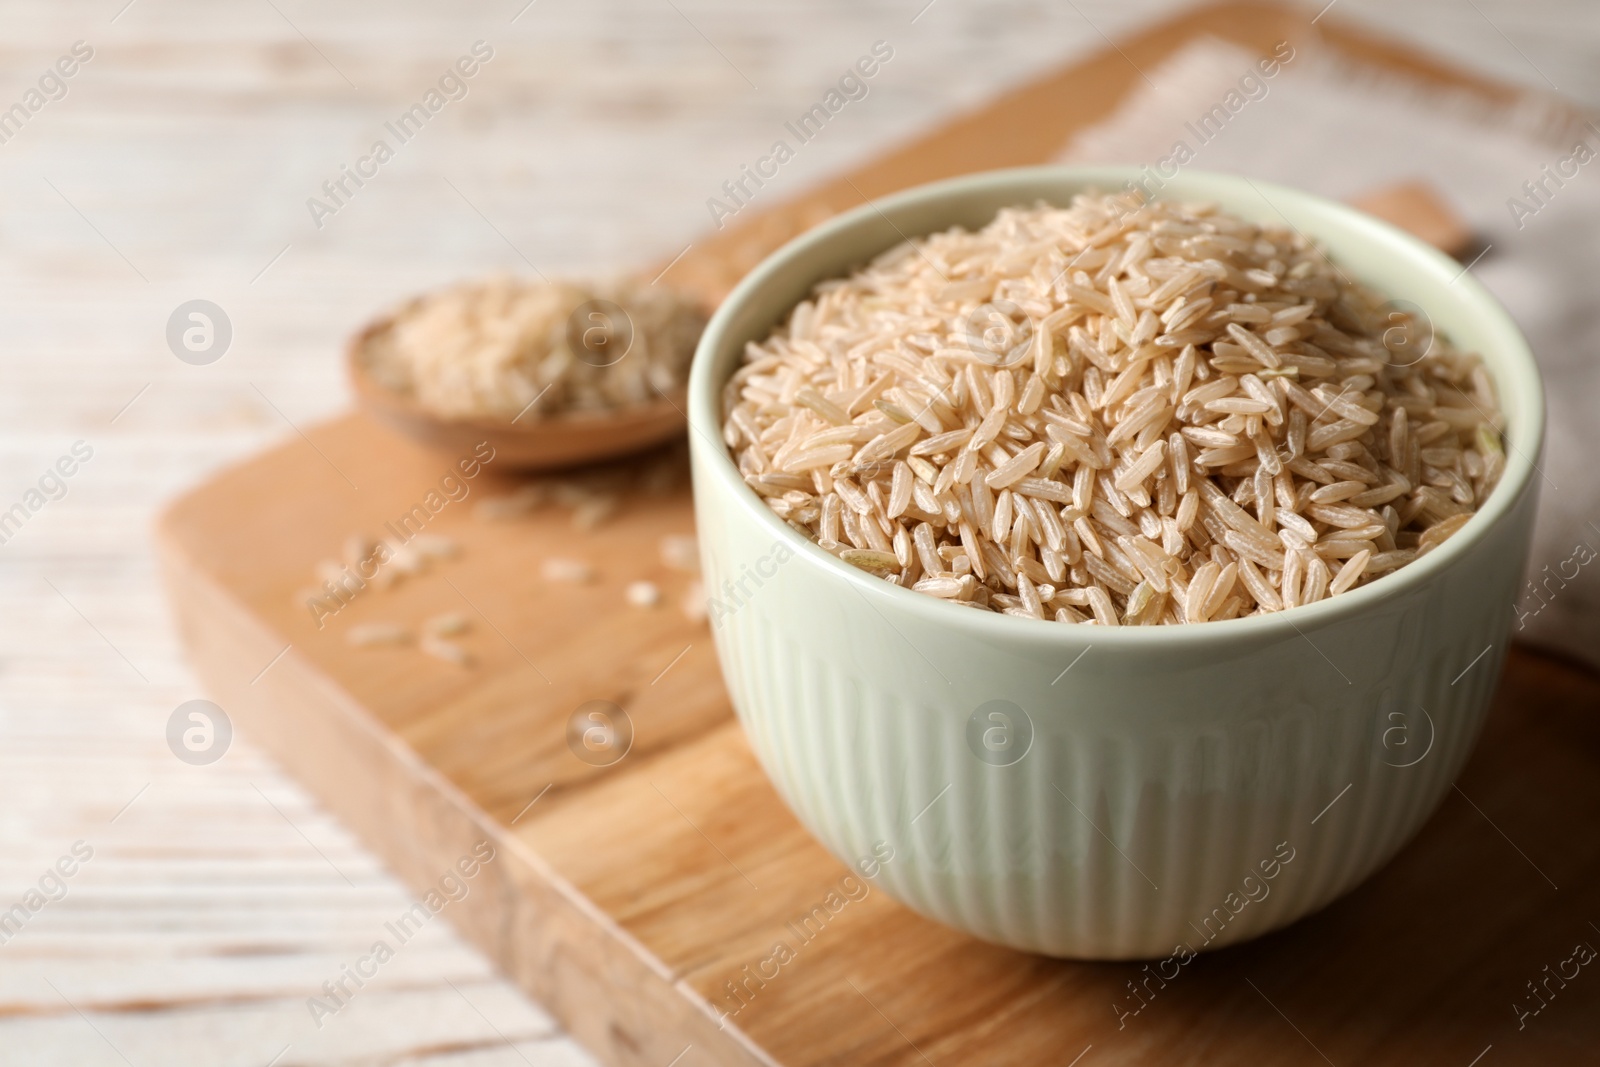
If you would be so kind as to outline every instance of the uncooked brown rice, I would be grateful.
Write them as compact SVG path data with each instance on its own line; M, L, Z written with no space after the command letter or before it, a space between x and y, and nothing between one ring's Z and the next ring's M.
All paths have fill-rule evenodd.
M412 299L363 341L360 357L376 382L410 396L432 413L447 418L497 418L525 423L556 414L599 411L654 401L681 385L705 318L697 307L663 287L628 281L593 286L499 277L462 284ZM597 344L585 351L590 337L621 349L613 355ZM621 306L625 316L600 308L594 300Z
M751 344L723 393L724 437L746 481L782 519L845 562L890 581L961 605L1035 618L1105 625L1201 622L1282 610L1339 594L1404 566L1458 531L1493 488L1504 469L1503 418L1481 359L1457 351L1425 322L1354 282L1297 231L1247 222L1212 207L1118 195L1079 195L1069 207L1007 208L979 232L954 229L900 244L849 277L822 282L764 342Z

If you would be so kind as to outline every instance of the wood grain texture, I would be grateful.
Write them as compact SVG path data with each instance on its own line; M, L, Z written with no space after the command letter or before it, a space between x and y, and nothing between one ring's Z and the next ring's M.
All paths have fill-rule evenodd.
M404 294L493 269L591 272L667 261L708 226L704 200L876 37L894 40L898 57L866 103L829 128L768 192L775 202L1181 5L1171 0L940 2L912 22L922 3L797 0L759 5L648 0L531 7L480 0L442 6L406 0L219 6L192 0L9 5L0 44L8 105L75 39L92 41L97 59L0 154L1 476L9 504L76 438L93 443L96 459L0 555L0 895L8 906L76 839L94 844L96 859L0 955L0 1065L415 1065L465 1067L589 1062L588 1057L446 925L435 921L337 1018L315 1031L304 1002L412 902L409 891L245 734L213 768L178 765L161 736L170 710L198 694L160 596L146 532L157 504L200 478L349 405L336 351L351 330ZM1332 12L1517 82L1600 103L1593 20L1584 2L1342 0ZM304 199L476 36L491 38L503 60L395 167L320 231L307 222ZM235 348L207 369L179 365L160 336L170 310L194 295L221 301L235 321ZM1524 825L1581 826L1560 781L1537 779L1472 799L1572 892L1524 834ZM1503 1005L1423 983L1436 1006L1401 1043L1430 1055L1453 1010L1503 1013ZM1517 931L1490 893L1464 897L1453 924ZM1281 1062L1319 1062L1282 1023L1261 1036ZM1486 869L1511 877L1520 857L1481 823ZM1481 997L1534 976L1485 966L1467 979ZM561 986L532 955L513 973L526 988ZM1577 985L1533 1025L1591 1009ZM1503 699L1509 712L1547 692L1536 680ZM1582 737L1557 770L1592 772ZM1535 702L1548 744L1573 743ZM800 1025L825 1025L800 1003L788 1009ZM1355 1012L1326 1020L1336 1031L1365 1018ZM1518 743L1524 731L1514 722L1492 737ZM1437 901L1421 894L1406 901L1428 916ZM585 988L564 1002L563 1014L584 1007ZM753 91L717 49L760 83ZM1405 987L1396 973L1373 996Z

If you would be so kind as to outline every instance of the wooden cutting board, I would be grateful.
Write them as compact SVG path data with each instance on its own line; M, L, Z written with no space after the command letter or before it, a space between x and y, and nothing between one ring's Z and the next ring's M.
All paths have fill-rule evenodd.
M1482 744L1445 806L1395 862L1349 897L1283 933L1195 960L1163 985L1135 965L1055 962L988 946L915 916L876 890L843 905L821 933L802 943L788 923L829 898L847 872L801 829L766 782L732 717L707 627L678 609L692 577L663 563L660 538L693 529L686 478L676 455L656 456L649 485L599 525L580 530L570 504L550 499L524 517L487 521L478 506L520 484L488 463L466 478L450 457L422 450L353 414L226 472L172 505L157 541L179 625L208 691L238 725L273 752L417 889L608 1064L786 1064L1474 1064L1577 1062L1600 1037L1600 973L1568 963L1578 942L1600 946L1600 779L1600 682L1575 667L1514 651ZM1512 94L1321 19L1272 6L1229 4L1189 13L1006 98L791 204L699 243L672 268L674 281L714 301L761 255L820 218L902 186L981 167L1040 162L1055 154L1075 130L1106 115L1146 68L1202 32L1266 51L1279 39L1310 40L1427 81L1454 85L1504 103ZM298 595L352 534L379 536L404 517L461 549L391 588L359 587L319 623ZM472 626L454 641L474 659L466 668L402 647L351 647L350 629L379 621L415 627L440 614L465 614ZM593 709L623 708L632 738L624 756L604 765L582 741ZM548 558L587 560L598 573L587 585L546 579ZM436 891L478 848L468 894L456 902ZM780 940L797 953L770 982L750 976ZM629 605L626 585L652 580L666 595L653 609Z

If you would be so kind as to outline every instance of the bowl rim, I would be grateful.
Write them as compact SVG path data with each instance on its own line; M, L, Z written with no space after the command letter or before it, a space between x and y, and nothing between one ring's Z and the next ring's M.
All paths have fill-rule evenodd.
M719 494L751 516L766 531L833 578L849 583L873 609L908 613L924 623L983 641L1045 644L1072 652L1090 645L1127 650L1178 645L1185 648L1266 638L1299 637L1406 595L1451 568L1509 516L1530 487L1538 465L1525 449L1541 453L1546 429L1542 378L1525 338L1501 303L1456 260L1392 225L1339 202L1290 187L1237 175L1187 170L1165 183L1159 198L1207 201L1224 188L1241 196L1252 191L1294 228L1279 203L1324 213L1358 239L1404 259L1409 270L1461 289L1461 305L1476 305L1482 326L1499 341L1492 372L1509 425L1506 469L1490 496L1461 530L1426 555L1370 583L1320 601L1279 612L1189 625L1121 626L1073 626L979 610L961 610L922 593L885 582L837 559L778 518L745 482L723 441L720 405L724 377L713 380L714 364L739 313L804 256L846 241L856 229L879 219L901 231L889 214L1018 188L1017 202L1040 198L1035 187L1052 183L1078 190L1121 188L1144 175L1139 167L1051 165L990 170L931 182L868 201L791 239L744 276L714 312L697 346L689 378L689 421L696 496L703 494L702 477L714 478ZM809 282L806 287L853 268L849 263ZM1513 381L1520 409L1513 413L1506 402ZM903 235L924 236L931 229Z

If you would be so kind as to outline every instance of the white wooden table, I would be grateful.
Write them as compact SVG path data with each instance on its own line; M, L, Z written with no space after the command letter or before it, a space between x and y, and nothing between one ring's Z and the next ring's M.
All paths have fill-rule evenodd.
M772 200L1169 9L1169 0L975 3L970 0L790 0L743 7L728 0L465 0L461 3L147 0L8 1L0 10L0 110L19 100L80 39L94 54L0 151L0 514L11 508L79 440L94 454L0 545L0 1065L562 1064L589 1058L442 922L431 924L337 1015L315 1023L306 1003L411 903L405 890L243 737L209 767L182 763L166 745L166 723L176 705L199 696L167 620L147 542L160 503L204 475L348 404L335 353L343 334L402 293L487 270L593 273L668 258L712 224L705 202L880 38L896 51L870 90L759 194ZM1408 4L1339 0L1338 15L1366 21L1504 77L1600 103L1600 69L1588 62L1600 24L1584 1L1440 0ZM318 228L306 204L479 39L495 51L468 85ZM223 307L234 333L226 354L206 366L180 362L164 338L169 314L195 297ZM44 875L77 844L93 856L58 883ZM8 933L4 914L21 903L23 919Z

